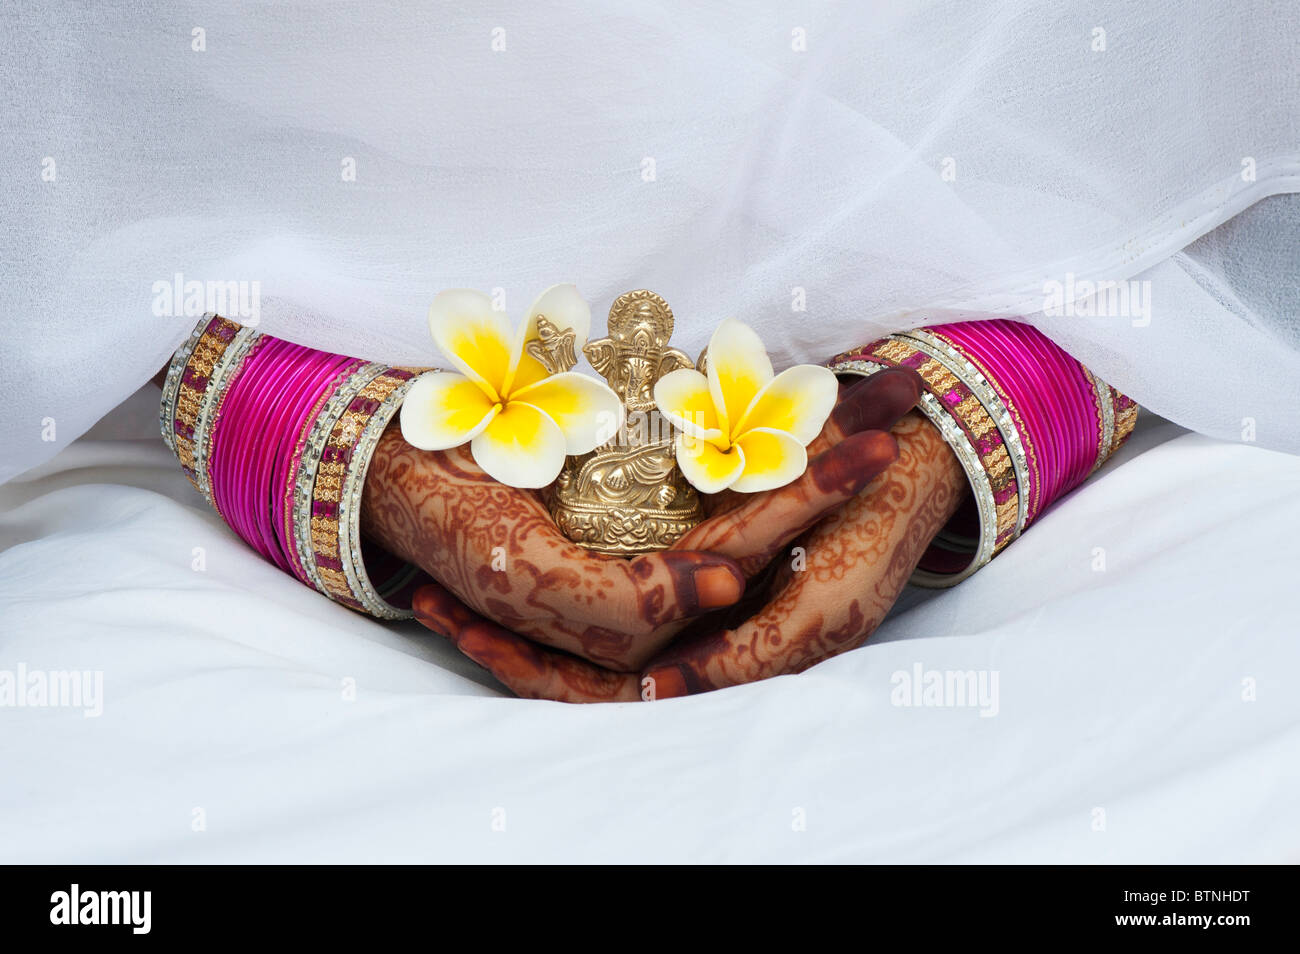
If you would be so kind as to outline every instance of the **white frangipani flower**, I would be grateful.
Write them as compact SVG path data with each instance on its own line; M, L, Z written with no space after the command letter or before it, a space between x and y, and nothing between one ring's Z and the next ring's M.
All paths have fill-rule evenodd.
M505 485L540 489L556 479L567 455L585 454L612 436L622 425L624 409L621 400L606 383L573 371L554 374L524 350L527 342L537 337L537 319L544 316L561 330L572 329L576 336L575 349L580 349L590 332L590 307L572 284L558 284L540 294L517 331L483 292L461 289L445 291L436 296L429 313L429 325L435 343L457 371L424 375L412 387L401 407L400 426L405 441L423 450L444 450L469 442L475 462L488 474Z
M819 434L838 397L838 381L829 369L813 365L797 365L775 376L766 351L757 334L744 323L729 317L717 327L708 346L707 376L694 369L679 369L664 376L655 386L655 399L661 413L683 432L677 437L677 462L688 481L703 493L716 493L728 488L740 492L758 492L786 485L801 475L807 467L806 446Z

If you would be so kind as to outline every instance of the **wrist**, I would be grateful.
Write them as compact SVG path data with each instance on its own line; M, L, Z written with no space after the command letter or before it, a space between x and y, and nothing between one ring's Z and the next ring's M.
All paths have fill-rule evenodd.
M939 526L951 519L969 492L967 477L955 453L934 424L918 411L912 411L899 421L891 431L900 448L900 457L911 456L917 460L917 471L922 482L927 505L940 519Z
M1004 319L987 319L895 333L831 360L830 368L840 374L871 375L888 367L913 369L926 384L918 406L953 452L966 478L969 492L925 552L912 581L924 586L951 586L978 570L1018 537L1049 505L1094 472L1131 433L1137 406L1096 377L1031 325Z
M362 494L361 529L365 537L394 555L415 565L421 565L421 555L430 552L422 539L425 523L421 512L420 487L428 483L421 454L404 441L401 434L399 422L395 417L381 436L371 459Z

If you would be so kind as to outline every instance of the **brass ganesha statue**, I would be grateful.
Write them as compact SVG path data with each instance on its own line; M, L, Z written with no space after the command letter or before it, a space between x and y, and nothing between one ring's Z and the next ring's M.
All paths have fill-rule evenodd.
M586 548L606 554L629 556L665 548L704 518L702 500L677 467L674 450L675 429L657 410L653 395L655 383L668 372L695 366L687 354L668 345L674 326L673 312L662 297L645 289L627 292L615 300L608 315L608 337L588 342L581 350L624 402L627 423L605 443L588 454L569 457L551 490L550 511L557 525L571 540ZM570 370L576 363L573 333L557 334L555 326L542 317L538 324L538 340L530 342L529 352L554 372Z

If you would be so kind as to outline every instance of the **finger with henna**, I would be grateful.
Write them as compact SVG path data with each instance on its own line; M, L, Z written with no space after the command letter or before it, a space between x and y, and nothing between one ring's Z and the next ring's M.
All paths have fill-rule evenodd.
M476 614L439 584L428 584L417 590L413 603L416 618L427 627L448 637L463 654L485 668L515 694L524 698L574 702L638 701L638 678L632 674L607 670L566 654L546 649Z
M829 512L853 498L895 460L899 451L894 438L884 430L855 433L814 458L803 475L790 484L768 493L754 495L732 510L708 520L682 537L675 545L722 554L734 558L747 576L757 572L794 538Z

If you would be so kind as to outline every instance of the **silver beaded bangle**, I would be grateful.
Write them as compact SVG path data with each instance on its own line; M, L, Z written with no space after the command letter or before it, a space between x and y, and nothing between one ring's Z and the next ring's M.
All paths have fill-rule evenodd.
M998 430L1009 453L1017 485L1017 517L1015 527L1008 543L1022 533L1026 525L1031 486L1027 456L1011 413L995 390L980 371L946 341L921 328L891 336L906 338L919 350L938 361L959 378L962 382L980 402Z
M1115 426L1114 406L1110 387L1085 366L1084 371L1088 376L1096 399L1099 416L1100 430L1097 455L1090 473L1093 473L1103 465L1110 455L1114 438Z
M339 526L339 543L340 559L354 595L370 615L384 619L405 619L413 617L413 613L391 605L381 597L368 576L361 551L360 518L364 484L374 452L383 433L408 392L420 375L416 375L400 384L381 402L364 427L350 459L340 501Z
M335 391L314 421L302 452L303 456L296 475L293 503L294 540L300 563L312 586L325 595L329 594L320 576L312 548L311 531L313 492L320 463L334 425L363 388L387 369L383 364L367 363L355 370Z
M184 370L198 342L215 314L209 313L203 316L190 335L174 353L164 380L160 405L160 428L163 440L170 451L176 454L175 431L175 417L176 403Z
M210 439L229 385L234 375L250 352L262 338L253 328L241 327L214 367L209 385L204 394L195 428L194 443L194 470L196 486L209 504L219 513L211 489L211 482L207 464L210 451Z

